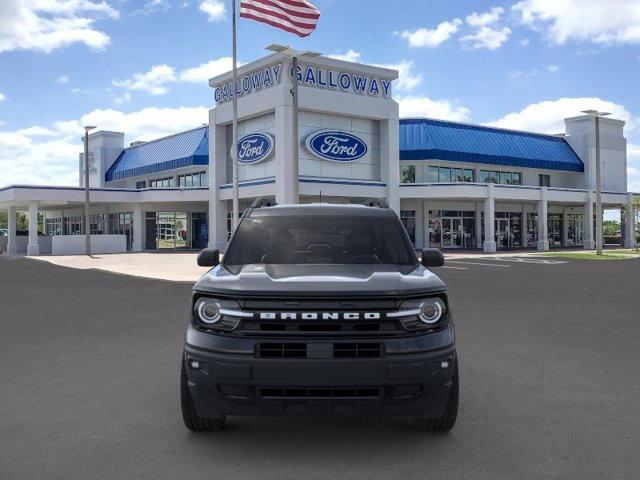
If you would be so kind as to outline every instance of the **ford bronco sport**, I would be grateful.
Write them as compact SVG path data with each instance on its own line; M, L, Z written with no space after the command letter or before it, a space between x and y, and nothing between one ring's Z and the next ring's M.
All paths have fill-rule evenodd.
M220 430L227 415L411 415L421 430L450 431L456 420L458 404L458 371L451 311L445 284L426 267L442 266L444 259L439 250L425 249L420 262L397 215L382 201L371 201L366 205L272 205L260 199L244 213L221 262L218 250L204 249L198 257L198 265L214 267L194 285L189 312L181 374L182 415L187 428L196 431Z

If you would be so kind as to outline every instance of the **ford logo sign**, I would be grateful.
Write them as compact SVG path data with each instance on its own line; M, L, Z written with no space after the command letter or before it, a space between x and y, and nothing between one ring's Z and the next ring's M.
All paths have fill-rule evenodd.
M366 154L368 149L366 143L358 137L348 133L337 131L321 131L310 135L306 140L306 144L307 148L313 155L322 159L337 162L351 162L360 159Z
M274 148L274 140L271 135L262 133L254 133L242 137L238 139L238 161L245 164L253 164L267 159L272 155Z

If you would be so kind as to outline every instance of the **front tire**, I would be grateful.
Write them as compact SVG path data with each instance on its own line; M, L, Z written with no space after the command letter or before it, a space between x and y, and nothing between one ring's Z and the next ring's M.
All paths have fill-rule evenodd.
M443 413L440 417L435 418L431 418L424 416L415 416L414 423L419 430L433 432L443 432L450 431L456 423L459 399L459 386L458 367L456 362L450 393Z
M181 371L181 405L182 415L186 428L192 431L199 432L208 432L221 430L224 426L226 417L222 416L218 418L206 418L200 417L197 413L188 388L188 382L185 364L183 359Z

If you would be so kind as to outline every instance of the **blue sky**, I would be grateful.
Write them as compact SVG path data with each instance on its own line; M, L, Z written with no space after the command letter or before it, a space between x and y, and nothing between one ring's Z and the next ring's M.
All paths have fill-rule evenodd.
M636 0L522 0L518 1L370 0L314 0L322 14L317 31L305 40L252 21L240 20L239 60L247 62L266 54L263 47L271 43L285 43L356 61L398 67L401 77L394 87L394 95L401 104L401 115L433 117L553 133L563 132L563 118L589 108L605 109L628 122L630 188L640 192L640 88L636 87L640 69L640 2ZM73 184L77 183L77 155L84 121L127 133L127 141L147 139L200 125L207 121L206 111L214 103L206 79L230 67L230 0L3 0L0 9L0 186L15 183Z

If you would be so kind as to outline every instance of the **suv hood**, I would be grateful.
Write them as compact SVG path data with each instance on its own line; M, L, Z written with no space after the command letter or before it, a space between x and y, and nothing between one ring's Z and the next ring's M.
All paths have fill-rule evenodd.
M195 285L194 290L215 293L244 296L263 295L273 296L302 295L308 296L319 295L344 296L362 295L371 296L401 296L446 290L444 283L434 274L423 266L371 265L274 265L252 264L242 266L237 274L230 271L223 266L217 266L204 275Z

